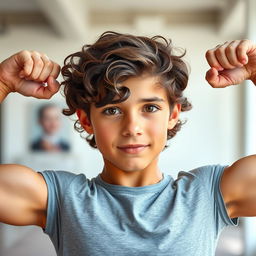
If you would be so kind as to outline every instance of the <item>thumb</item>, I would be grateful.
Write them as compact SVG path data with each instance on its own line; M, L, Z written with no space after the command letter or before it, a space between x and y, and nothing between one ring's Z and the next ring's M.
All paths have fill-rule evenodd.
M43 94L44 94L43 98L47 98L48 99L50 98L59 91L60 85L60 83L55 79L51 76L49 76L46 82L47 82L47 86L44 87Z
M219 79L218 78L218 73L217 69L216 69L213 67L207 71L206 74L205 78L209 84L213 87L216 87L216 85Z
M60 88L60 84L56 79L51 76L49 76L47 80L47 86L46 88L51 92L54 94L57 92L58 92L59 88Z

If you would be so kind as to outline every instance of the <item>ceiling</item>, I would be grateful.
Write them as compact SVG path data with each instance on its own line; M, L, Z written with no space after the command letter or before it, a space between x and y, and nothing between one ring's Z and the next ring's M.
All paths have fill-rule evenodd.
M122 11L129 11L134 10L138 11L153 10L164 11L168 10L173 11L180 10L184 11L185 10L205 10L220 9L224 7L226 3L231 0L178 0L141 0L131 0L127 1L121 0L92 0L90 1L84 1L89 8L94 11L96 10L105 11L111 11L115 10ZM36 11L40 10L40 5L37 0L10 0L6 1L0 1L0 11L16 11L20 12L25 11ZM61 0L64 2L66 0Z
M68 30L68 35L77 36L88 27L88 24L109 23L133 23L139 24L141 17L150 17L150 21L154 21L151 17L156 17L156 24L173 23L188 23L199 22L204 23L209 22L218 24L220 31L224 32L231 31L230 24L231 22L233 27L232 17L236 17L236 24L240 24L241 29L239 27L232 28L236 33L243 29L241 20L245 20L244 14L245 0L151 0L131 0L127 1L121 0L45 0L0 0L0 27L9 24L30 24L43 23L52 27L61 35L65 37Z

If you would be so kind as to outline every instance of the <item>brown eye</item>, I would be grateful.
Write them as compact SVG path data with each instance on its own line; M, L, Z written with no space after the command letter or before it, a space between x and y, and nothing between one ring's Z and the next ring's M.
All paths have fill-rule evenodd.
M145 109L145 112L155 112L159 110L160 108L158 106L152 105L146 105L144 109Z
M116 115L120 113L120 109L119 109L116 107L109 107L111 108L107 108L103 110L103 114L108 115Z

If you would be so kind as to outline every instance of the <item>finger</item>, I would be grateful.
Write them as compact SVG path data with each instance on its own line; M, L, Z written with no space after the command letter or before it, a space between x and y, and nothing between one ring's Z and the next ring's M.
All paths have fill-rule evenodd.
M44 63L41 57L41 54L39 52L33 51L31 54L31 56L33 60L33 69L29 77L27 77L27 79L35 81L38 81L38 79L43 69L44 65Z
M43 64L43 68L37 80L40 81L45 82L49 76L50 76L54 66L53 62L44 54L42 54L41 57L42 60L44 65Z
M218 82L218 73L217 69L213 68L209 69L206 73L205 79L206 79L209 84L213 87L217 87L216 86Z
M214 88L222 88L235 84L231 79L224 75L222 73L226 71L217 71L217 69L213 68L211 68L211 69L207 71L206 76L207 77L205 77L209 84Z
M236 67L232 65L229 61L226 54L226 51L230 43L229 42L225 42L225 43L216 48L214 52L215 56L217 59L219 63L223 69L232 69ZM232 48L231 49L232 51ZM230 52L230 49L229 50Z
M18 66L21 66L22 68L21 72L19 74L20 77L23 78L26 76L28 76L32 73L33 67L33 60L29 51L25 50L24 50L15 55L15 61L17 62Z
M47 87L45 87L44 95L46 98L50 98L51 97L56 93L58 92L60 87L60 83L55 79L51 76L47 79Z
M57 79L58 75L59 77L60 71L60 65L56 64L58 63L53 62L53 67L52 71L50 75L51 76L56 79Z
M44 85L39 86L34 92L32 96L36 98L43 99L49 99L56 93L57 93L60 87L60 84L54 78L50 76L47 80L47 86L42 86Z
M243 65L244 64L240 62L237 55L237 48L240 42L239 40L235 40L235 41L230 42L227 46L225 51L228 62L234 67L242 67Z
M218 44L216 47L207 51L205 55L207 61L210 66L210 67L215 68L220 71L220 70L224 70L223 69L221 65L218 61L214 53L214 52L219 46Z
M238 60L245 65L246 64L248 63L248 54L249 54L252 49L253 51L254 46L252 41L250 40L241 40L238 46L237 47L236 51Z

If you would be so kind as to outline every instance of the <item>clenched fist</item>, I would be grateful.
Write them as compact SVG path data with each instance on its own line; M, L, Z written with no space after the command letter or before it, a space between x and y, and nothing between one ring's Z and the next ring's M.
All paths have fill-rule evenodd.
M60 66L56 63L52 61L44 54L34 51L28 51L24 50L13 55L7 59L3 61L0 65L0 92L3 99L8 93L13 92L17 92L25 96L30 96L41 99L48 99L52 97L59 89L60 85L56 80L60 72Z
M211 68L207 71L206 75L206 79L211 86L216 88L220 88L241 83L245 80L252 80L256 85L256 44L249 40L234 40L236 41L226 42L222 45L218 45L214 48L206 52L206 58Z

